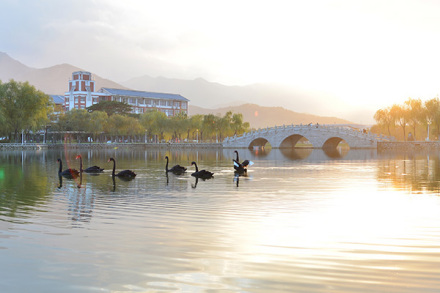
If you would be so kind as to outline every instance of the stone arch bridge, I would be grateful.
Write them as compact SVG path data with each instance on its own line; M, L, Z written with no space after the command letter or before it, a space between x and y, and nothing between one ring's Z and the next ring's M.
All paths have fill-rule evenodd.
M394 138L370 134L346 125L319 125L299 125L277 126L270 128L261 129L245 133L241 136L228 137L223 142L223 147L228 148L252 148L265 146L268 142L274 148L293 148L301 138L305 138L311 143L313 148L333 149L337 147L341 141L345 141L351 148L376 148L379 141L393 141Z

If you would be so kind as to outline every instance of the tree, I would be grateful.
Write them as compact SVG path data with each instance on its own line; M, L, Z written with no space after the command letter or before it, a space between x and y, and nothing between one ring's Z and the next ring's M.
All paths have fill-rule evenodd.
M106 112L100 111L95 111L91 113L90 114L90 120L88 124L87 131L93 135L93 140L96 141L96 137L101 133L103 133L106 128L106 125L108 120L108 116Z
M419 122L425 122L424 116L425 112L424 112L422 103L420 99L416 99L408 98L408 99L405 103L407 113L407 117L408 121L412 126L414 139L416 139L416 127L418 126Z
M385 109L380 109L374 114L374 118L378 124L387 128L388 134L390 137L391 135L390 126L394 126L395 120L391 115L390 107Z
M201 127L203 132L205 136L208 136L212 138L216 131L216 116L212 114L208 114L203 116L202 127Z
M89 107L87 109L89 112L100 111L106 112L108 116L114 115L115 114L126 115L130 114L132 109L131 106L126 103L114 101L102 101Z
M403 140L406 141L406 126L408 113L406 108L402 106L395 104L391 107L390 112L390 114L393 119L393 121L397 122L402 128L403 132Z
M128 117L123 115L118 114L114 114L108 118L108 122L105 127L106 132L110 134L110 135L121 136L127 135L131 136L136 135L140 135L144 133L144 129L138 120L132 117Z
M187 126L187 137L188 141L190 138L190 134L191 132L193 136L193 140L202 141L203 139L203 128L202 130L203 115L199 114L190 117L189 122Z
M250 126L249 122L243 122L243 116L241 113L235 114L233 114L232 118L231 127L232 131L233 129L233 135L239 135L247 131L250 127Z
M231 132L232 115L232 111L227 111L223 117L219 117L216 119L217 121L215 125L216 131L219 135L219 140L222 141L224 136L228 136Z
M187 125L189 122L188 118L186 113L181 112L176 115L171 117L170 120L170 129L171 127L173 133L173 137L180 140L182 139L181 137L183 133L187 130Z
M8 81L10 82L2 84L0 81L0 115L4 120L4 128L9 133L13 133L16 141L17 141L19 133L23 131L36 130L40 129L49 122L48 117L53 108L52 101L48 95L36 89L27 82L17 82L13 80Z
M437 137L440 137L440 101L438 97L432 99L431 100L425 101L425 111L426 119L429 124L433 123L437 134Z
M140 120L141 125L144 127L148 134L148 137L151 138L155 136L155 135L159 135L161 140L163 138L163 134L166 129L166 123L167 117L165 113L156 110L152 110L152 111L145 112L145 113L141 115Z

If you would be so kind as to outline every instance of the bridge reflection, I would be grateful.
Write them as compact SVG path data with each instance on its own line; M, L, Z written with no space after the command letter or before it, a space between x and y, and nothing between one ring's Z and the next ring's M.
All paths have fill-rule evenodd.
M374 149L360 149L350 150L349 148L341 147L334 149L324 149L302 148L293 148L273 149L269 148L257 149L243 149L239 150L240 156L244 156L248 159L253 160L259 159L270 160L289 160L315 161L332 160L336 159L341 160L362 160L375 158L378 152ZM223 156L227 157L232 155L231 149L223 149Z

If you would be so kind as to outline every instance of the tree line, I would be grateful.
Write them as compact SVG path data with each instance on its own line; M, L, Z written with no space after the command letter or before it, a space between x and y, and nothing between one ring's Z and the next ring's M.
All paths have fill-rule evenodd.
M376 123L371 129L371 132L384 135L393 136L398 140L408 141L408 139L420 140L424 140L428 137L432 140L438 140L440 136L440 99L436 97L422 103L421 99L415 99L409 98L402 104L395 104L386 108L377 110L374 116Z
M29 84L11 80L7 83L0 83L0 121L1 125L0 134L4 141L17 142L21 141L21 134L24 133L28 140L41 141L42 134L46 140L58 141L65 140L81 142L88 141L140 141L157 142L172 141L176 142L191 141L208 142L221 141L228 136L239 135L249 130L250 126L248 122L243 121L243 116L239 113L228 112L223 116L210 114L189 116L184 113L180 113L175 116L167 117L165 113L155 110L140 114L130 114L131 108L128 104L112 101L104 101L85 109L76 109L63 113L59 105L55 106L50 97Z

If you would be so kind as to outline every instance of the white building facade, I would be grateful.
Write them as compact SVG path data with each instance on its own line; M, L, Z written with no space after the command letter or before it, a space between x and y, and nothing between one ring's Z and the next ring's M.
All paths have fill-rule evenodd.
M150 92L108 88L102 88L95 93L95 83L90 72L80 71L72 72L72 78L69 82L69 91L64 94L64 108L66 112L73 109L85 109L102 101L114 101L126 103L132 107L132 113L141 114L151 110L157 110L163 112L168 116L174 116L180 113L188 114L188 104L189 100L180 95L176 94Z

